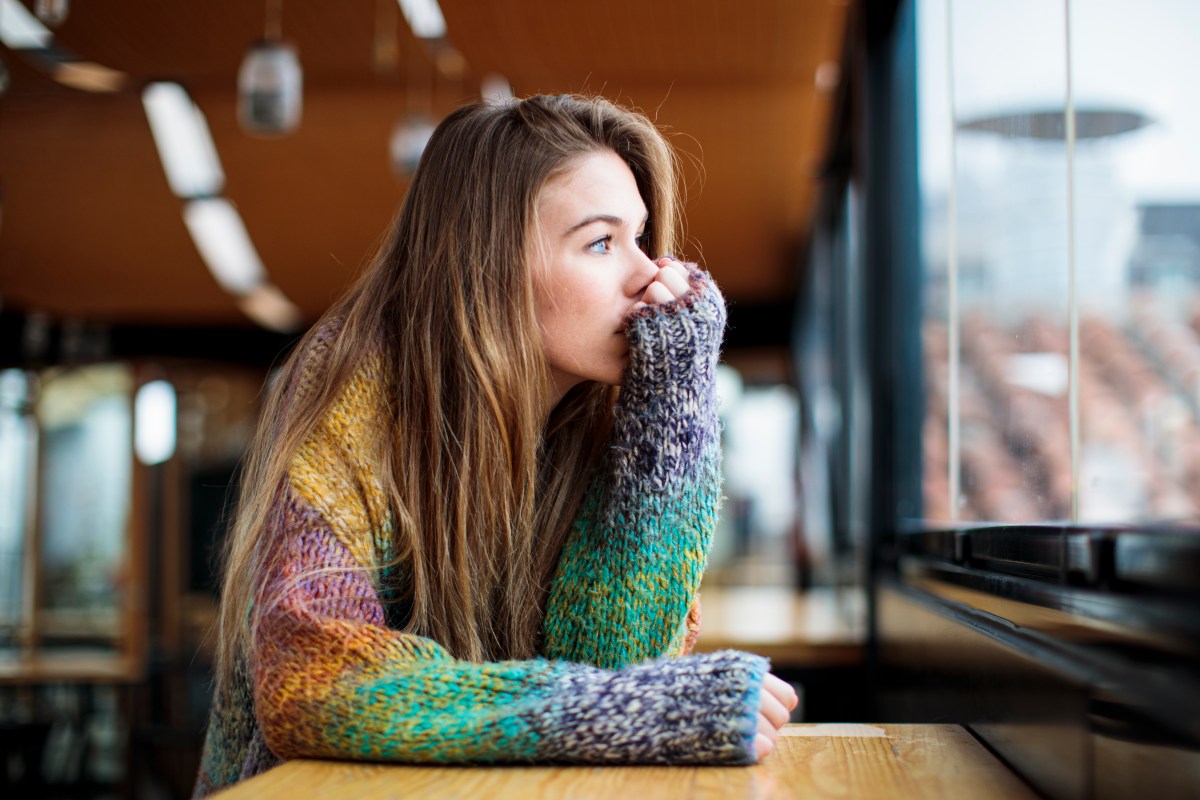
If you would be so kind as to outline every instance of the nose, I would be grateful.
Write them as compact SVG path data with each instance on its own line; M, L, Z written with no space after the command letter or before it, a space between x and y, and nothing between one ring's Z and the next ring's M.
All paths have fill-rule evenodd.
M658 264L648 256L640 249L636 249L632 255L629 267L629 273L624 285L627 296L639 299L655 278L659 270Z

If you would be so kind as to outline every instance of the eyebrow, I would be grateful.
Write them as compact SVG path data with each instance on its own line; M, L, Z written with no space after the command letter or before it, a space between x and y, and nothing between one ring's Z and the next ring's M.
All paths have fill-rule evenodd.
M618 216L606 214L595 214L587 217L566 231L563 235L564 238L587 226L597 222L603 222L618 227L625 225L625 220ZM648 221L649 217L648 211L641 221L643 227Z

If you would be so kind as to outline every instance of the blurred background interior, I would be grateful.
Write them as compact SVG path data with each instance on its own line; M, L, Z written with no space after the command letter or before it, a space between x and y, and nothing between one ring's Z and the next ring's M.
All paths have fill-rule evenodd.
M601 4L526 0L355 0L341 3L0 0L0 780L6 796L171 798L189 794L208 708L217 559L234 474L273 366L358 272L397 207L432 124L466 100L543 92L598 93L651 115L683 157L689 257L708 267L731 303L720 381L727 496L705 583L703 649L735 646L766 654L804 696L795 720L959 721L1040 793L1054 797L1193 796L1200 791L1200 613L1200 107L1192 100L1200 63L1200 6L1188 0L879 0L614 0Z

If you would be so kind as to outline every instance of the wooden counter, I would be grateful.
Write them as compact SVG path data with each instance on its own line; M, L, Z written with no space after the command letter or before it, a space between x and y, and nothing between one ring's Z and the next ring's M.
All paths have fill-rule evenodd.
M855 665L862 662L866 623L865 598L860 588L817 588L802 592L788 587L706 587L701 588L702 625L695 651L706 652L728 648L743 650L769 657L775 667L827 667Z
M1035 794L962 728L954 725L801 725L789 725L781 731L776 752L754 767L424 767L301 760L289 762L218 795L221 800L328 798L366 800L403 797L409 800L482 797L511 800L573 798L660 800L701 797L767 800L787 798L933 798L985 800L992 798L1036 798Z
M8 653L0 654L0 685L38 685L56 683L94 684L112 684L131 683L141 680L144 675L144 665L118 652L109 651L66 650L59 652L53 651L43 652L31 658Z

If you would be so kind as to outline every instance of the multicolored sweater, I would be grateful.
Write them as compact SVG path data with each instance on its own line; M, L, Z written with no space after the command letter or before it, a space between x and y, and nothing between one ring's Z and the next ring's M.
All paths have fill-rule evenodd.
M261 577L267 586L303 574L276 604L257 609L257 630L230 692L216 696L195 793L202 797L290 758L305 757L411 762L751 763L765 659L736 651L686 656L689 613L704 567L720 499L719 434L714 378L725 317L724 301L710 277L693 267L690 291L671 303L640 308L626 326L631 356L618 402L610 447L568 537L550 590L539 659L490 663L458 661L435 641L390 628L369 565L389 522L375 466L356 456L383 403L384 385L371 363L360 368L314 433L295 456L266 532L277 566ZM309 364L329 345L319 337Z

